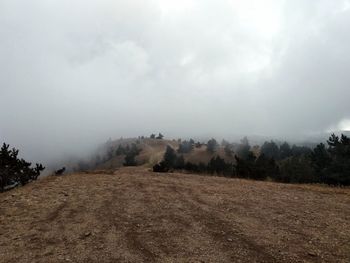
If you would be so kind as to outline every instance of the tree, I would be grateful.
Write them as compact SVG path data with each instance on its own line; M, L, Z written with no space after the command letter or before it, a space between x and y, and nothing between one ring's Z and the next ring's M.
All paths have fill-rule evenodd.
M286 183L314 183L319 181L313 169L309 158L303 154L299 156L294 156L290 158L283 160L280 165L280 173L276 180Z
M241 143L238 146L236 152L238 157L242 159L246 159L248 157L250 150L251 146L250 148L249 142L247 137L243 137L245 138L241 139Z
M185 165L185 170L196 173L200 172L199 171L199 166L197 164L190 162L186 162Z
M156 137L156 135L155 134L151 134L150 137L151 139L155 139Z
M97 166L102 163L102 160L100 155L98 154L97 154L94 159L94 163L96 167Z
M291 151L292 149L292 156L296 157L303 156L307 156L311 154L312 150L309 148L305 146L299 146L293 145Z
M222 147L224 147L230 144L229 142L224 139L222 139L221 144Z
M183 155L179 155L181 156L177 157L174 163L174 168L180 170L184 169L185 167L185 161Z
M280 145L279 152L279 157L280 159L284 159L289 157L292 156L292 150L290 146L287 142L284 142L284 143Z
M207 142L207 149L209 152L214 153L217 149L219 145L218 145L217 141L213 138L211 139Z
M209 163L207 169L209 172L213 174L214 173L218 174L231 175L232 173L232 168L231 164L226 163L224 159L219 156L215 156L217 157L212 157L212 158Z
M137 164L136 160L135 159L136 155L134 153L130 152L126 154L123 165L126 166L136 166Z
M125 154L125 149L121 146L123 145L119 145L116 151L116 156L119 156Z
M107 152L107 159L109 160L113 158L114 151L113 147L109 147L108 151Z
M328 150L331 159L325 169L322 180L323 181L328 184L337 185L350 185L350 138L342 134L340 139L334 134L332 134L327 142L329 147Z
M323 172L324 174L324 169L329 165L331 161L331 157L324 144L322 143L320 143L320 144L316 146L310 155L311 160L314 168L315 168L316 171L320 176Z
M19 150L14 148L11 150L9 149L9 145L4 143L0 150L0 191L3 191L18 185L24 185L32 181L37 180L40 174L45 168L42 164L37 164L32 169L31 164L23 159L19 159L18 156Z
M124 160L125 160L123 165L126 166L136 166L137 164L136 159L135 159L137 155L141 152L141 148L140 150L134 142L131 146L131 148L128 144L127 147L125 149L125 153L126 155Z
M164 134L163 136L160 132L157 137L156 138L156 139L160 139L160 140L164 138Z
M250 177L252 173L252 165L242 158L235 156L236 161L235 168L235 172L236 176L244 178L250 178Z
M175 151L171 146L167 145L166 151L164 155L164 157L163 159L168 168L174 168L174 165L176 161L177 157Z
M232 148L233 148L231 144L226 144L224 147L224 149L226 156L231 157L233 156L233 152Z
M182 160L179 160L179 163L177 163L178 159L174 149L171 146L167 145L167 147L163 157L163 160L159 163L153 166L153 171L156 172L168 172L170 169L175 168L176 165L181 166Z
M184 141L179 144L179 147L177 151L179 153L188 153L192 151L193 149L193 143L190 141Z
M279 157L279 149L276 143L272 141L270 142L266 142L262 145L261 149L261 153L265 155L267 158L271 158L278 159Z
M279 168L273 158L268 158L263 154L261 154L255 161L252 175L252 179L260 180L264 180L268 177L272 178L274 179L278 177L279 173Z

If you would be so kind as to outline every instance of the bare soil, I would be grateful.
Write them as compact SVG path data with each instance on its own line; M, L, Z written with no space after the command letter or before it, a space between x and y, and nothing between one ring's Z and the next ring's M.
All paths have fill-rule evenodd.
M123 168L113 173L75 174L59 177L49 177L15 190L0 194L0 262L147 262L350 262L350 189L345 189L306 185L293 185L205 176L178 174L158 174L150 172L144 168Z

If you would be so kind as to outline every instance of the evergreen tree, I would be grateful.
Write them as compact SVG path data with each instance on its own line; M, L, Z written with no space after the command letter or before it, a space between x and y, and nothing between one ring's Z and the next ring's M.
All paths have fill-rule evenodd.
M174 168L177 169L181 170L185 168L185 161L183 155L180 155L180 156L176 158L174 165Z
M172 147L168 145L166 149L166 152L165 152L163 160L164 160L166 166L170 168L174 168L174 165L176 161L177 157L175 151Z
M278 159L279 157L279 149L276 143L272 141L270 142L266 142L262 145L261 149L261 153L265 155L267 158L271 158Z
M279 169L274 159L272 158L268 158L263 154L261 154L255 161L253 170L252 179L260 180L264 180L268 177L272 178L274 179L278 177L279 173Z
M279 153L279 159L284 159L289 157L292 156L292 150L290 146L287 142L284 142L281 146L280 144Z
M287 183L314 183L319 181L315 173L309 158L303 154L299 156L294 156L290 158L283 160L280 165L281 166L280 171L281 171L279 175L276 179L279 181Z
M325 146L323 143L318 144L316 147L310 155L311 160L316 171L318 174L324 173L324 169L330 164L331 160L331 159L330 155Z
M233 156L233 152L232 148L233 148L231 144L226 144L224 147L224 149L226 156L231 157Z
M211 139L207 142L207 149L209 152L214 153L217 149L219 145L218 145L217 141L213 138Z
M328 165L325 169L325 173L323 175L323 179L325 183L335 185L350 185L350 138L342 134L340 139L337 135L332 134L327 142L329 146L328 151L331 157L331 160Z
M157 137L156 138L156 139L160 139L160 140L164 138L164 134L163 136L160 132Z
M137 164L136 159L135 159L137 155L141 152L141 148L140 150L134 142L131 146L131 148L128 144L127 147L125 149L125 153L126 155L124 160L124 166L136 166Z
M246 159L248 156L251 148L248 140L247 137L243 137L245 138L241 139L241 143L237 146L236 153L238 157L242 159Z
M219 156L215 156L217 157L212 157L212 158L209 163L207 168L209 172L213 174L213 173L227 175L231 175L232 173L232 167L230 164L226 163L224 159Z
M307 156L311 154L312 150L309 148L305 146L299 146L293 145L292 148L292 156L296 157L303 156Z
M179 153L188 153L192 151L193 149L193 143L190 141L184 141L179 144L179 147L177 151Z
M36 164L34 168L31 167L31 163L28 162L23 159L19 159L18 156L19 151L14 148L11 150L9 149L9 145L4 143L0 150L0 191L3 191L14 186L19 185L24 185L28 183L37 179L42 171L46 168L41 164Z
M125 149L121 146L123 145L119 145L116 151L116 156L119 156L125 154Z

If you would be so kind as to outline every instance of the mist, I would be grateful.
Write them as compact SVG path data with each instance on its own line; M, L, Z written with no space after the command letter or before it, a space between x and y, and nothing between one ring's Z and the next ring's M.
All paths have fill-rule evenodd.
M109 138L130 137L160 132L171 138L184 137L231 137L245 135L268 136L289 139L300 139L310 135L329 131L350 129L350 73L350 1L339 0L297 1L270 0L266 1L210 0L167 0L95 1L1 0L0 8L0 139L20 149L22 154L28 158L49 161L64 156L84 154Z

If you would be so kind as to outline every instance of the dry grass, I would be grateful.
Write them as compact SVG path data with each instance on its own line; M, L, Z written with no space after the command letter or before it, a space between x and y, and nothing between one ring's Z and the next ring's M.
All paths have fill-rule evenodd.
M288 185L273 183L178 174L154 174L142 168L123 168L113 174L113 171L96 174L76 174L60 177L50 177L0 195L0 262L165 262L350 262L350 190L306 185Z

